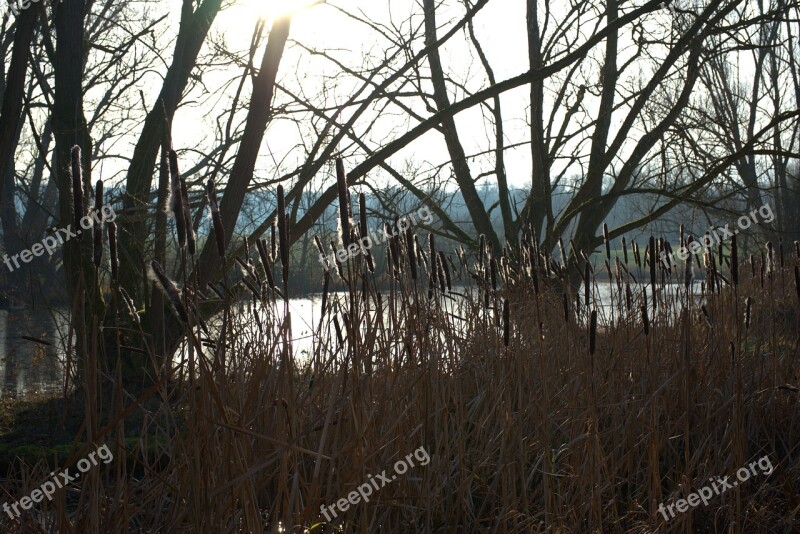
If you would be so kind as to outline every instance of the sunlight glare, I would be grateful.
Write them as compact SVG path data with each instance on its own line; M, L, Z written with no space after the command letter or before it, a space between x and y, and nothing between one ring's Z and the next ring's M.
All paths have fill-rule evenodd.
M322 3L320 0L242 0L242 4L250 11L263 20L278 18L287 15L293 15L315 4Z

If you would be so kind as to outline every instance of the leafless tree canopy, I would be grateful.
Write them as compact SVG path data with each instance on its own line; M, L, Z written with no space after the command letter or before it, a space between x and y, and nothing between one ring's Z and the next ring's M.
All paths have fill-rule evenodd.
M222 279L226 270L206 216L205 182L216 180L226 248L239 253L244 233L251 242L268 232L276 219L275 185L285 186L291 242L302 242L304 258L312 246L308 233L328 223L337 194L332 161L343 157L349 183L373 195L386 217L413 205L426 204L438 218L435 233L473 247L482 233L496 248L533 236L551 251L568 238L588 253L600 244L599 228L622 203L634 215L609 228L612 239L689 206L707 213L755 208L769 201L779 213L773 227L789 241L798 238L798 133L798 3L785 0L732 1L723 0L676 1L666 9L663 1L576 0L560 3L515 0L508 9L525 18L499 16L508 0L329 1L308 3L302 13L263 18L241 16L240 6L218 0L184 0L180 10L165 2L63 0L53 5L38 3L3 21L0 36L3 69L0 120L0 201L5 251L13 254L70 220L70 148L81 146L84 188L90 193L98 177L106 183L107 199L119 213L120 283L156 314L163 305L146 280L147 265L154 259L204 283ZM165 156L170 149L177 151L195 229L200 233L198 253L184 265L176 260L173 224L166 214L170 180ZM48 263L49 279L65 281L69 296L88 289L78 279L83 241L74 241ZM450 209L455 194L464 202L458 216ZM521 41L506 39L510 27L520 28ZM496 201L487 202L481 190L496 189Z

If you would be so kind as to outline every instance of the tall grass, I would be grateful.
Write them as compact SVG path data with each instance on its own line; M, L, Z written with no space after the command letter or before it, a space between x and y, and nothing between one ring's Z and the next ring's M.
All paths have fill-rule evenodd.
M204 295L190 287L191 299L153 262L154 275L185 328L186 343L197 362L189 382L176 379L185 362L165 366L157 383L136 400L115 389L117 402L96 434L75 439L113 442L115 460L16 520L0 519L5 530L37 532L623 532L788 532L797 530L800 421L798 414L798 347L800 284L797 253L785 266L774 261L771 248L761 261L764 283L756 276L739 276L738 245L721 258L705 250L706 276L700 292L691 290L692 264L667 266L657 261L659 248L668 246L651 237L642 260L637 243L623 243L624 263L613 262L607 239L605 250L612 291L611 303L602 307L595 270L574 247L568 261L561 243L560 262L548 256L531 235L499 254L481 236L478 252L451 258L438 249L431 233L426 250L410 232L389 242L390 289L379 291L371 257L362 255L325 268L322 316L314 326L311 357L296 360L290 346L294 332L288 307L288 231L283 209L278 211L278 253L259 240L253 258L240 258L244 279L233 288L250 293L244 302L235 302L227 290ZM666 523L656 509L766 454L776 469ZM411 469L328 524L320 513L320 505L331 505L420 446L430 453L431 463ZM93 447L85 444L56 466L48 459L14 465L3 486L15 500L39 485L54 468L68 467ZM366 231L366 213L353 225L349 196L340 178L341 240L344 248ZM203 334L186 302L210 300L225 309ZM124 438L123 420L137 411L145 415L138 436ZM345 293L329 293L329 282L338 275L348 287ZM173 189L177 222L183 218L180 187ZM639 274L627 271L627 245L631 245ZM283 295L272 273L279 255Z

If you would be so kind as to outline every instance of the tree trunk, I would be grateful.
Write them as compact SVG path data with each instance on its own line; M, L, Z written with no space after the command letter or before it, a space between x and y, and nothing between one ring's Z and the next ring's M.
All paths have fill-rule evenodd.
M124 216L117 222L120 226L120 284L127 289L133 299L138 303L145 294L143 283L149 252L146 246L150 234L148 220L151 205L150 198L153 172L166 124L171 122L197 60L198 55L213 21L220 10L221 0L205 0L193 13L191 0L184 0L179 33L177 37L172 63L167 72L158 98L146 117L142 131L138 139L128 171L123 204Z

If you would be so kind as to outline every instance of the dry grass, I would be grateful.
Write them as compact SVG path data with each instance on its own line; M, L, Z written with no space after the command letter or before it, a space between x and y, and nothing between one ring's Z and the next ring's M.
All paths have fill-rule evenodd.
M88 473L73 490L59 492L53 502L43 502L17 520L0 519L4 532L277 532L336 532L793 532L800 529L798 379L798 296L792 264L754 277L746 264L740 265L737 288L716 276L719 292L693 295L667 289L663 282L684 282L682 268L655 274L656 304L649 281L645 286L617 274L612 284L615 307L596 308L598 284L591 284L590 308L598 313L596 338L591 339L584 294L566 281L567 269L525 244L515 260L482 249L475 258L447 258L417 244L418 274L407 267L409 239L402 235L389 247L394 273L390 291L379 292L362 255L341 266L350 292L325 295L326 314L314 336L314 355L305 363L291 356L291 317L260 265L250 264L248 287L256 291L244 310L228 300L210 337L188 326L190 365L163 374L180 379L160 382L141 397L159 400L147 413L138 446L125 448L121 417L141 408L121 391L114 391L112 414L89 439L109 441L117 460ZM667 523L656 509L767 454L775 468ZM415 467L328 525L320 513L320 504L332 504L422 445L431 457L430 464ZM3 485L16 499L28 494L54 469L71 465L93 448L87 445L63 465L16 465ZM262 244L252 258L287 259ZM100 413L97 398L87 400L87 412ZM114 382L101 373L88 373L88 380ZM644 334L642 308L646 305L648 328ZM508 301L508 323L502 311Z

